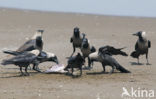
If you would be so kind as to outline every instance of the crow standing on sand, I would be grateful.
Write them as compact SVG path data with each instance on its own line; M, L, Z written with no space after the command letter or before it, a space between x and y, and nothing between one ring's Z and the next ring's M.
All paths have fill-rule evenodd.
M39 55L37 57L37 61L38 59L39 63L50 61L57 63L55 64L59 64L59 62L57 56L55 54L48 52L41 51ZM20 52L12 51L7 52L9 51L3 51L4 53L12 55L17 56L23 53ZM35 70L39 72L41 71L39 69L38 66L40 64L36 63L38 64L34 63L33 64L33 70ZM24 53L27 51L23 52Z
M95 47L90 45L90 43L88 39L86 38L84 38L82 42L81 49L82 54L85 60L85 58L88 58L88 68L90 68L90 60L88 56L90 56L88 55L96 51Z
M71 67L72 71L72 76L75 76L73 75L74 69L74 68L78 68L80 71L80 77L82 74L82 65L83 65L85 61L83 57L83 55L82 57L80 53L79 53L75 56L73 56L69 58L68 63L68 64L64 70L68 71L69 72L68 68L69 70Z
M8 50L6 51L2 51L5 53L14 55L18 54L17 55L24 53L26 51L31 51L37 49L41 52L43 48L43 44L42 35L44 31L45 30L37 30L37 31L33 37L29 40L27 41L20 47L15 51ZM34 68L36 68L35 65L34 65L33 69L37 71L40 71Z
M113 46L105 45L107 46L103 46L98 49L98 52L95 53L89 56L91 57L90 63L91 65L91 62L93 67L93 62L95 61L99 61L101 60L97 57L98 55L98 53L104 53L105 54L106 53L110 55L118 55L127 56L129 55L125 52L121 50L125 48L126 47L120 48L114 48ZM95 56L95 57L94 58L94 56Z
M121 72L124 73L129 73L131 72L127 70L120 65L111 55L114 55L112 54L117 55L121 55L126 56L128 55L124 52L120 51L122 48L119 50L120 49L116 49L113 47L109 46L105 46L105 49L103 49L104 47L99 48L99 51L97 52L91 53L89 56L92 66L94 61L99 62L101 63L103 67L103 71L105 72L105 66L108 65L112 67L112 69L110 73L113 73L115 68Z
M44 31L45 30L37 30L36 34L29 40L22 45L21 47L16 50L18 52L31 51L35 49L37 49L41 51L42 51L43 47L43 44L42 35Z
M142 31L140 31L132 35L137 36L138 36L138 39L135 45L135 51L132 52L131 55L133 58L137 58L138 60L138 65L139 63L139 56L142 55L146 54L147 65L149 65L148 58L148 51L151 46L151 42L148 40L147 40L146 36L146 32Z
M42 51L43 47L43 44L42 35L44 31L45 30L37 30L37 31L33 37L29 40L27 41L15 51L14 52L22 53L26 51L31 51L35 49L37 49L41 51ZM4 52L7 52L10 53L8 52L12 53L13 51L8 50Z
M76 49L77 48L81 48L81 43L82 45L83 38L85 38L85 34L84 33L80 33L79 29L80 28L76 27L74 29L73 35L70 40L70 41L73 45L73 53L71 55L72 57L74 53Z
M28 76L29 74L27 71L28 66L31 64L39 64L39 60L38 62L37 57L40 53L40 51L38 50L31 50L33 51L25 52L23 53L13 57L9 59L3 60L1 64L4 65L14 64L15 65L20 67L21 75L24 76L22 75ZM25 67L25 73L26 73L25 75L22 71L22 67Z

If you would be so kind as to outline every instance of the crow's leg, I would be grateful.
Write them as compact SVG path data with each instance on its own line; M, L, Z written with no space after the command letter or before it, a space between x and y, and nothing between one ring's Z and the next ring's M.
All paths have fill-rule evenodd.
M91 68L90 63L91 65L89 57L88 60L88 67L86 64L86 57L84 57L84 69L86 70L90 70Z
M94 62L92 60L91 65L92 69L93 68Z
M88 58L88 68L91 69L92 69L91 65L91 61L89 57Z
M69 69L69 65L67 65L64 69L64 70L69 72L68 67Z
M36 68L36 64L33 64L33 70L37 69Z
M84 61L84 65L86 69L86 59L83 55Z
M112 74L114 71L114 66L110 66L112 67L112 69L109 74Z
M73 66L72 68L72 76L75 76L73 74L74 70Z
M33 70L38 71L36 72L41 72L38 66L40 64L34 63L33 66Z
M22 66L20 66L21 77L22 76L25 74L22 72Z
M29 68L27 69L31 70L32 69L30 65L28 66Z
M80 71L80 77L82 74L82 66L79 67Z
M27 71L28 66L26 66L25 69L26 76L29 76L29 73Z
M70 68L71 68L69 64L63 69L68 72L65 74L70 75L71 75L71 73L69 69Z
M86 59L83 55L84 61L84 68L82 69L86 69L85 70L89 68L86 66Z
M139 56L137 59L138 63L139 64L140 64L139 60Z
M146 53L146 58L147 62L146 65L150 65L148 59L148 53Z
M36 67L36 71L41 72L41 70L40 70L38 65L40 64L37 64Z
M105 72L105 66L107 66L103 63L102 62L103 70L104 74Z

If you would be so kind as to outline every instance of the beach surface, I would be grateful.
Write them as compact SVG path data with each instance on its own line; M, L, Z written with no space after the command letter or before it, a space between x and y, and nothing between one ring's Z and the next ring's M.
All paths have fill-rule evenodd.
M151 42L152 46L149 51L149 61L152 65L146 65L146 60L145 55L140 57L140 61L143 65L136 65L137 60L129 56L128 57L120 56L113 56L121 65L132 72L127 74L116 71L112 74L104 73L106 74L100 73L103 69L100 63L95 63L92 70L84 70L82 76L78 78L73 78L69 76L62 74L49 74L39 73L32 70L28 70L30 76L19 77L20 73L19 71L19 67L12 65L4 66L0 65L0 99L117 99L126 98L121 96L123 92L123 86L130 92L132 88L142 90L153 90L156 92L156 52L156 32L156 18L127 17L111 16L80 14L67 13L47 12L34 11L0 8L0 61L1 61L12 56L4 54L3 55L2 51L7 49L11 50L15 50L27 40L33 36L37 29L41 29L45 30L43 35L44 45L44 51L52 52L56 54L61 64L67 65L67 61L66 57L70 56L73 50L72 45L70 42L70 38L73 33L73 28L77 26L80 28L81 33L85 33L91 44L95 46L97 50L102 46L109 45L113 46L117 48L126 47L123 51L127 52L129 54L134 50L134 46L136 42L137 37L131 35L141 30L147 32L147 37ZM40 69L43 71L56 64L55 63L47 62L39 65ZM107 66L107 73L111 69ZM75 53L80 52L78 48ZM144 99L147 97L142 97Z

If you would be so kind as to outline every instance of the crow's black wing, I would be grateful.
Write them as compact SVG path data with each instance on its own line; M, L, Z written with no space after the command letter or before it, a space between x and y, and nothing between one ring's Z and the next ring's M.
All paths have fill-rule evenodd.
M109 47L111 48L107 51L109 52L113 55L118 55L127 56L129 55L125 52L121 51L122 48L118 49L117 49L113 47Z
M3 51L3 53L12 55L16 56L22 53L20 52L8 50L7 51Z
M29 53L30 54L27 54L23 55L25 54L19 55L11 59L13 62L31 62L35 59L36 59L37 56L33 54Z
M135 50L139 49L138 48L138 42L136 42L135 46Z
M100 47L98 51L101 52L108 49L107 48L106 46L101 46L103 47Z
M71 44L73 41L72 37L70 40Z
M35 46L36 40L32 39L34 40L30 40L25 43L18 49L17 50L18 52L31 51L35 49Z
M118 70L124 73L130 73L130 71L129 71L122 66L111 56L107 54L106 54L102 57L103 59L103 64L113 66L115 66L117 70Z
M106 46L100 47L99 50L100 52L105 53L106 53L106 52L111 54L112 55L119 55L128 56L126 52L121 51L123 48L118 49L108 45Z
M2 65L6 65L11 64L22 63L20 64L25 63L29 63L33 62L36 58L37 56L33 54L29 53L27 54L21 54L9 59L5 60L3 60Z
M102 55L109 54L107 55L112 55L112 54L109 50L110 46L102 46L104 47L100 47L98 51L100 51L97 53L101 53Z
M148 48L151 48L151 41L148 40Z

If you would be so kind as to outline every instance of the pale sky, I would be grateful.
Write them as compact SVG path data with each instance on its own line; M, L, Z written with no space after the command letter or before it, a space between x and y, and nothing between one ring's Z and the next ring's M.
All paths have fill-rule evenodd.
M18 8L23 9L37 10L48 11L67 12L73 12L84 13L97 14L110 15L129 16L141 16L152 17L156 17L156 0L0 0L0 7Z

